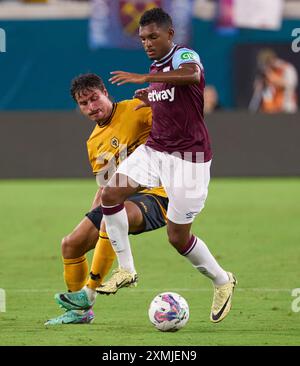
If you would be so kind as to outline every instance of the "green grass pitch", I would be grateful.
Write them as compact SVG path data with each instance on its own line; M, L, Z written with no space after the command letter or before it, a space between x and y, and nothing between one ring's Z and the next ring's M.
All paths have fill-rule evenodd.
M231 314L220 324L210 324L209 315L212 298L212 287L210 281L201 275L167 243L165 229L131 238L136 266L141 281L136 289L123 289L113 297L98 296L95 308L96 318L92 325L65 325L53 327L44 327L44 320L62 314L54 300L54 294L65 289L63 280L60 250L60 241L80 220L89 207L96 188L93 180L80 180L0 181L0 287L6 291L6 312L0 312L0 345L198 345L300 345L300 312L292 311L292 289L300 287L299 219L300 215L300 179L212 179L206 207L193 224L193 231L204 240L224 268L235 273L239 281L235 294ZM148 321L148 307L153 297L166 290L178 292L186 298L190 307L190 319L185 328L176 333L160 333Z

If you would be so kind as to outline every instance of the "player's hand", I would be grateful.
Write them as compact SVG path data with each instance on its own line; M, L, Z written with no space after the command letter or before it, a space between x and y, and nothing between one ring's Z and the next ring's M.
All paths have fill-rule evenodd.
M144 107L148 107L150 106L149 102L148 97L149 88L145 88L143 89L139 89L135 91L134 98L140 99L143 102L134 108L135 111L139 109Z
M132 73L121 71L114 71L109 74L115 75L108 80L113 84L122 85L127 83L131 83L142 84L147 82L147 75L141 74Z

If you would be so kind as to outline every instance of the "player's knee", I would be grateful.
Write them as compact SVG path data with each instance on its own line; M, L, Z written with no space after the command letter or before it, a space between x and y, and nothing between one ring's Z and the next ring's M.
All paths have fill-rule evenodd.
M67 236L62 239L61 245L62 255L62 256L67 259L70 258L74 258L76 257L75 250L76 252L75 248L74 241L70 235Z
M117 192L113 192L113 188L108 186L106 186L103 190L101 196L101 200L103 205L106 206L112 206L117 204L120 203L120 200L118 196Z
M169 230L168 235L169 243L180 253L182 253L182 251L189 239L188 235L183 234L185 233L175 232L170 232Z
M177 233L170 233L169 231L168 235L169 243L173 246L178 250L182 244L182 240L181 236Z

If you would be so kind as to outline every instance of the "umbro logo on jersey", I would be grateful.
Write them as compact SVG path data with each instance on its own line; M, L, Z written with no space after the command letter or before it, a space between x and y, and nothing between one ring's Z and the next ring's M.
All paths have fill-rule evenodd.
M169 102L173 102L175 98L175 87L170 88L172 89L168 89L161 91L152 90L152 91L148 93L148 98L150 102L155 102L164 100L168 100Z

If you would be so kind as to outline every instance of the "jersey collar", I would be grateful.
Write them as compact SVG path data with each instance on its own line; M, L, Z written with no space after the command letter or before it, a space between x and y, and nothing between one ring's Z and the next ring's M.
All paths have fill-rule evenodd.
M110 115L106 120L101 122L102 123L98 122L97 121L97 125L101 128L102 128L108 125L111 121L115 113L117 107L117 103L113 103L113 105L112 110Z
M168 62L172 58L175 51L177 47L177 44L173 44L173 46L169 53L162 58L158 60L155 60L152 65L158 67L159 67Z

